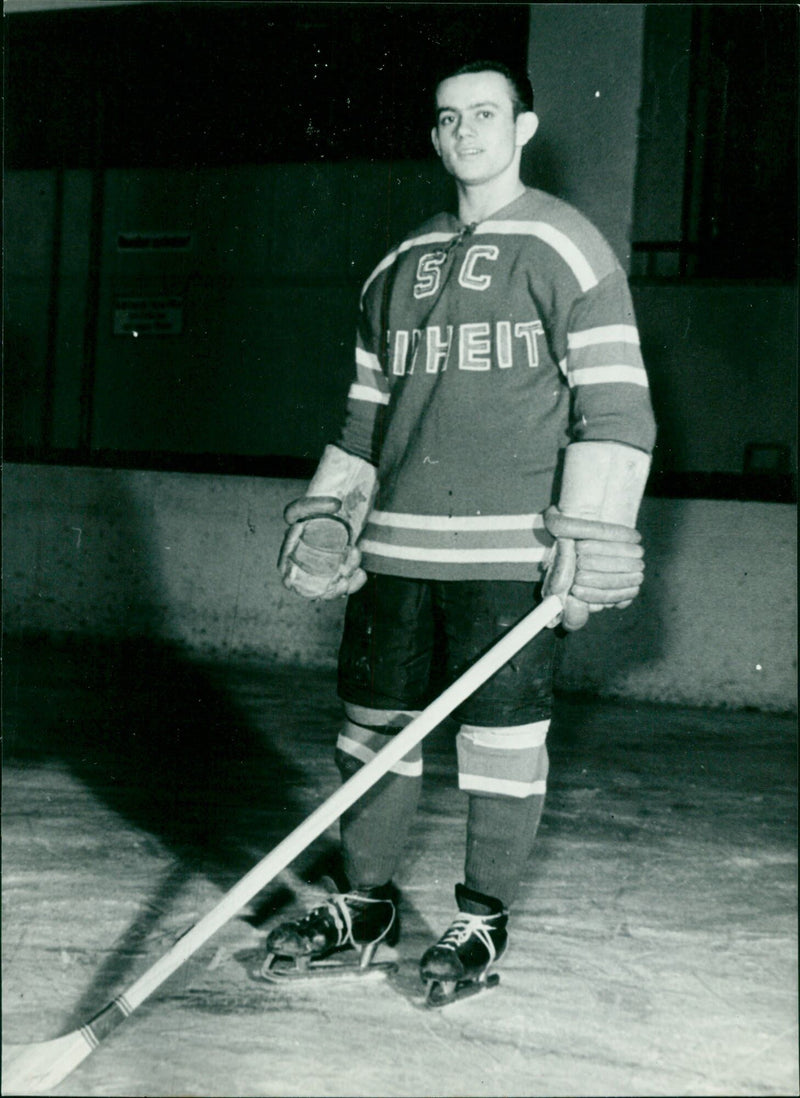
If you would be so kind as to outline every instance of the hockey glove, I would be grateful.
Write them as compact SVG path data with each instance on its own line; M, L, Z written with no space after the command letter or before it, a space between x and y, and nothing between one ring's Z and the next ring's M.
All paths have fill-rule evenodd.
M546 529L556 539L546 573L543 594L558 594L565 604L561 622L566 630L575 631L587 623L590 613L610 607L621 609L629 606L640 590L644 572L644 553L635 524L649 469L649 455L625 445L611 442L572 443L566 450L560 505L548 508L544 515Z
M372 504L376 487L376 470L371 464L334 446L327 446L305 496L289 504L284 511L284 517L289 526L280 551L278 566L285 587L309 599L331 600L355 592L366 582L366 574L360 567L361 554L356 545Z

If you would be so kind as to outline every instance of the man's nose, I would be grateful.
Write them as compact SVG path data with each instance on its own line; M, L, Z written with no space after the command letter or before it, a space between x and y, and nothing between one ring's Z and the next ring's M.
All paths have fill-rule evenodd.
M458 137L473 135L475 131L472 123L470 119L466 117L463 117L459 119L457 126L457 135Z

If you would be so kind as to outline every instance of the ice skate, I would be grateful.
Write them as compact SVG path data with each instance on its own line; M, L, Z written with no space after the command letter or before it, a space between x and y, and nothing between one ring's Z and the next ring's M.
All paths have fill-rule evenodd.
M398 893L392 884L379 887L332 893L327 900L300 919L283 923L270 933L266 941L267 956L258 974L259 978L273 982L286 979L306 979L324 976L362 976L387 973L396 969L394 962L376 962L374 957L379 944L395 945L399 935L397 905Z
M507 947L507 913L499 901L468 889L462 885L456 885L456 899L461 912L437 943L427 950L420 961L420 975L426 986L425 1006L441 1007L495 986L499 983L499 976L489 971L492 964L502 956ZM487 913L477 914L462 910L465 905L481 905Z

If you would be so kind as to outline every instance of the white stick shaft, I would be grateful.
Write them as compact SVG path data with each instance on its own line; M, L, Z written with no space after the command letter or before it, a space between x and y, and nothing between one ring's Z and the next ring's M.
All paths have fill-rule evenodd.
M129 1010L135 1009L244 905L284 869L419 742L505 664L564 609L560 597L550 596L520 621L370 760L230 889L215 906L125 992L123 997Z

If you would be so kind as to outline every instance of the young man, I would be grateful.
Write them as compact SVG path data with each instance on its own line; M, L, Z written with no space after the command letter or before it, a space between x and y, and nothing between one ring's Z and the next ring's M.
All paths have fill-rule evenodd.
M328 446L305 497L286 508L288 531L279 562L286 586L309 598L349 597L339 661L339 690L346 714L335 757L345 780L369 759L431 699L541 598L543 587L563 595L563 629L583 627L592 611L629 605L643 581L643 555L635 525L656 432L626 277L607 243L579 212L553 197L526 187L520 179L520 154L538 127L530 83L501 64L480 61L453 72L437 84L433 145L456 186L459 213L433 217L382 260L364 285L346 421L337 446ZM491 966L506 949L508 919L542 814L548 768L546 738L552 710L552 669L558 631L548 629L456 711L459 784L468 796L464 881L455 885L458 914L441 939L423 955L420 972L434 1006L486 985ZM316 959L350 949L364 968L380 942L397 940L397 893L392 880L419 797L423 758L418 747L341 818L345 883L320 908L270 934L268 968L283 956L305 968Z

